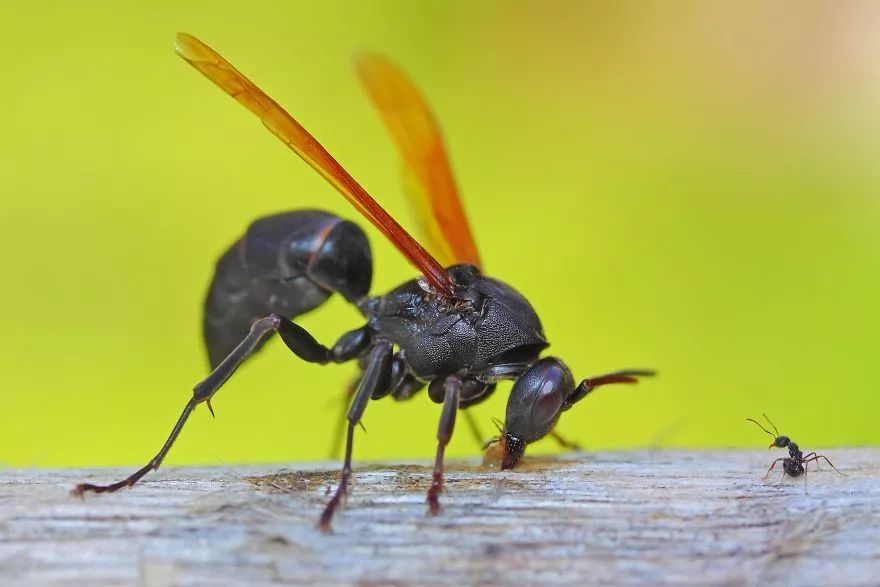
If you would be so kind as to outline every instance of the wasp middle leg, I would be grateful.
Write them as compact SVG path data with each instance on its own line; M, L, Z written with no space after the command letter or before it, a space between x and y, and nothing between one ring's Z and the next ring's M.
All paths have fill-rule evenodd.
M437 435L438 443L431 485L426 498L429 508L430 515L436 515L440 512L439 493L443 491L443 464L445 449L453 433L456 416L459 406L462 387L462 380L456 376L451 376L444 379L441 384L444 393L443 404ZM432 382L432 388L441 382L438 381Z
M385 340L379 340L374 345L368 356L368 361L362 377L346 416L348 420L344 461L339 483L333 496L326 506L318 522L319 528L325 531L330 531L332 518L341 501L346 494L352 473L351 467L354 432L362 417L367 404L373 395L384 392L389 386L391 376L392 354L392 344Z

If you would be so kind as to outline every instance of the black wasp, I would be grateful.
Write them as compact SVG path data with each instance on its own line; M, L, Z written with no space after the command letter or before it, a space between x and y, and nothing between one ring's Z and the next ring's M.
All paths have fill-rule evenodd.
M257 219L220 259L205 302L204 331L212 372L198 384L165 444L151 461L128 478L110 485L79 484L74 493L115 491L133 485L148 472L158 468L196 405L209 403L221 385L275 332L301 360L321 364L360 361L360 378L348 410L345 456L339 485L319 520L326 530L350 482L354 431L369 401L388 396L405 400L427 385L429 398L442 405L433 478L427 497L430 513L439 512L438 494L443 490L443 454L453 431L457 411L485 400L501 380L515 380L498 444L503 469L515 466L528 445L551 432L560 416L599 385L635 382L652 371L628 370L575 382L570 370L558 357L539 357L548 345L540 320L529 302L508 284L483 274L468 222L464 214L436 121L416 89L396 66L383 57L367 54L357 61L358 72L403 155L409 194L420 207L434 257L396 222L294 118L216 52L191 35L178 34L176 48L180 56L261 119L264 125L319 173L398 248L423 275L381 296L369 296L372 277L372 256L366 236L358 225L325 212L305 209ZM291 319L320 305L336 291L361 311L367 323L341 336L331 348L325 347Z
M804 455L797 444L787 436L780 435L775 425L766 414L762 414L775 432L771 432L755 419L746 418L746 420L754 423L775 439L767 448L788 448L790 457L782 457L777 459L772 463L764 477L765 480L775 467L777 463L782 462L783 476L788 475L794 478L804 475L805 483L807 473L808 463L816 462L817 469L819 465L818 460L823 459L837 472L842 475L826 456L812 452Z

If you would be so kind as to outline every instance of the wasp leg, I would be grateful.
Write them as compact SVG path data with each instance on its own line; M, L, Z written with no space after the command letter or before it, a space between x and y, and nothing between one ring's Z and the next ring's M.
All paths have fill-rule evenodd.
M369 334L366 327L352 331L342 336L333 348L329 349L320 344L306 331L297 325L277 314L255 321L249 333L223 361L203 380L194 387L193 396L186 405L171 433L159 452L143 467L122 481L107 485L78 484L71 493L80 496L86 492L104 493L117 491L122 488L132 486L150 471L158 469L196 406L204 402L213 413L210 402L213 396L235 371L241 363L257 349L268 337L277 331L291 351L305 361L322 364L330 361L341 362L355 357L365 349L369 342Z
M397 397L395 394L406 393L412 386L415 380L406 370L406 365L401 353L397 353L392 359L390 370L390 376L386 379L387 383L373 390L371 399L380 399L390 394ZM346 420L347 407L358 388L363 376L363 372L370 358L365 356L361 360L361 373L351 381L346 393L343 397L342 414L335 429L329 457L333 459L339 454L343 437L342 433ZM404 399L408 399L411 395L406 395ZM416 384L420 387L424 385L421 383Z
M350 382L344 393L340 395L341 400L340 405L341 412L338 418L333 434L331 447L328 454L328 459L336 459L342 448L343 431L345 427L346 417L347 410L353 396L359 385L361 377L359 375Z
M443 464L445 449L453 433L456 416L458 411L462 384L461 379L456 376L451 376L444 379L443 384L444 392L443 405L437 435L438 443L431 486L428 491L426 500L429 506L429 515L437 515L440 511L438 495L443 491Z
M376 391L387 387L390 376L392 357L392 344L384 340L378 340L370 352L368 362L347 414L348 421L344 462L336 492L326 506L319 520L318 527L325 531L330 531L332 518L342 499L346 495L351 475L351 467L354 431L360 421L368 402Z
M475 441L479 446L484 447L486 443L486 439L483 437L478 424L472 412L465 408L464 407L461 411L468 427Z
M108 485L78 484L71 493L77 496L81 496L86 492L102 493L107 492L114 492L125 487L131 487L145 475L152 470L158 469L183 427L189 416L198 404L194 397L187 404L166 441L160 450L149 463L125 479Z
M812 458L809 458L809 461L805 460L804 459L803 463L816 461L818 467L818 459L821 458L825 460L837 473L843 476L847 476L847 475L839 471L827 457L823 455L818 455L814 453L810 453L813 455Z
M578 443L570 441L563 436L558 433L554 427L548 434L550 436L558 443L560 447L579 452L583 449Z
M494 439L487 440L483 435L473 413L469 411L469 408L486 400L493 394L496 388L496 383L488 384L472 380L462 380L459 398L459 406L468 427L478 446L484 449L487 444L491 443ZM437 401L443 401L442 397L441 399L431 398Z

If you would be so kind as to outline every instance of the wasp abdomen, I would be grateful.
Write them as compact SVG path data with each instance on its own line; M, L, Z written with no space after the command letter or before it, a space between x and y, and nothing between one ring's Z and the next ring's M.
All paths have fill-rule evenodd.
M326 212L315 210L299 210L272 215L257 220L249 226L244 236L233 244L219 259L205 300L204 317L204 336L212 369L217 366L247 334L253 321L272 313L277 313L290 319L314 309L336 291L352 303L367 295L371 286L372 264L370 248L365 234L357 225Z

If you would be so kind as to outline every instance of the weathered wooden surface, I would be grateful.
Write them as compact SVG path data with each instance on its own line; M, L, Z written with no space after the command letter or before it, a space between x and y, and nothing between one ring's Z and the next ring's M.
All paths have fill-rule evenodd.
M531 460L522 471L500 473L465 464L452 464L442 516L426 517L424 499L430 471L420 466L366 466L359 470L354 491L331 536L313 527L337 472L318 465L278 475L279 467L171 468L152 474L135 490L79 500L67 494L76 481L113 481L125 471L0 470L0 585L57 584L96 585L343 584L543 584L880 585L880 449L835 449L826 452L848 478L829 471L810 473L807 494L801 481L760 480L775 451L625 452L570 454L555 460Z

